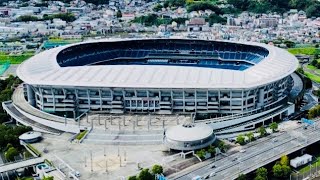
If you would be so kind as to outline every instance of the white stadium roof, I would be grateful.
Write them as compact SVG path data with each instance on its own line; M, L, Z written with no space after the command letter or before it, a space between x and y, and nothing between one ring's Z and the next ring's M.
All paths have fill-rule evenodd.
M24 62L18 67L17 72L18 76L27 84L38 85L66 86L95 87L117 87L140 88L206 88L210 89L233 88L237 89L258 87L281 79L289 75L295 71L298 66L298 62L296 58L285 50L272 46L264 44L249 42L239 44L245 44L258 46L266 48L269 52L268 56L257 64L243 71L224 69L196 67L174 66L148 65L100 65L84 66L60 67L57 62L56 55L62 50L75 44L63 46L45 51L34 56ZM125 40L112 40L99 40L95 42L127 41ZM77 43L83 44L88 42Z
M174 141L186 142L185 141L189 142L193 141L197 141L205 139L213 135L213 129L209 126L205 124L187 124L185 125L183 124L171 127L169 127L166 131L166 138Z

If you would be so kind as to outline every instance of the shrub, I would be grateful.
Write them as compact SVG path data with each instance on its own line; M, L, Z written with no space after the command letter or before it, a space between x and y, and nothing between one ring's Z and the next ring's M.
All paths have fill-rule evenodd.
M84 130L86 131L83 131L79 133L78 134L75 139L80 140L81 140L88 131L89 130Z
M157 174L162 174L163 172L163 167L160 165L155 165L151 168L153 169L151 170L154 175Z
M9 161L14 161L15 160L14 157L18 155L19 155L19 153L17 149L13 147L10 147L5 153L5 158Z

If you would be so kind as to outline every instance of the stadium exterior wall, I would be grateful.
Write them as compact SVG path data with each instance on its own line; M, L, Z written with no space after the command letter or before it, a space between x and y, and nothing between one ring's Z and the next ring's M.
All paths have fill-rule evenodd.
M220 115L241 114L255 110L276 102L280 99L286 98L293 87L293 81L290 74L293 73L298 64L296 59L283 50L265 45L253 43L254 46L260 46L268 50L269 54L262 61L255 64L242 72L238 72L235 70L210 70L211 74L218 73L222 76L235 81L227 84L223 82L223 78L213 86L209 84L205 85L201 82L195 83L186 83L185 86L172 83L167 85L157 84L151 81L150 85L146 84L139 85L140 81L133 85L125 83L128 78L131 74L123 75L119 81L123 83L118 86L109 82L109 85L102 81L100 85L96 81L92 82L88 82L89 77L86 77L86 71L90 77L95 77L103 68L124 67L123 65L105 67L97 66L60 67L57 63L57 54L72 45L57 48L36 56L24 63L19 67L17 72L19 77L25 81L24 89L25 97L31 105L36 107L43 111L57 114L67 112L73 113L73 116L89 110L94 111L99 111L118 114L121 113L145 113L168 114L176 113L185 114L196 113L210 116ZM79 82L73 81L72 84L66 85L73 79L73 75L77 73L77 68L86 68L90 70L83 71L79 70L78 80L80 76ZM69 78L66 82L58 79L68 73ZM51 54L48 64L43 63L43 58ZM46 76L35 78L41 70L49 72L43 72ZM201 69L197 67L195 73L199 75L196 79L200 79ZM268 72L268 65L274 67L274 72ZM31 67L39 61L38 69ZM65 74L62 73L63 68L67 70ZM273 64L280 60L278 66ZM282 53L281 57L277 57L278 53ZM142 73L138 79L144 78ZM78 43L80 46L87 43ZM141 66L137 67L140 72ZM155 80L157 75L153 75ZM236 52L233 57L236 58ZM277 70L276 67L282 67ZM181 72L180 68L176 70ZM280 71L285 68L284 72ZM160 70L164 67L159 67ZM224 59L217 59L220 61Z

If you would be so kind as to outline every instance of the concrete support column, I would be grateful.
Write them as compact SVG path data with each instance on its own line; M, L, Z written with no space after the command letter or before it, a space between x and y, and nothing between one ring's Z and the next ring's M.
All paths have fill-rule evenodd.
M259 90L259 96L258 103L258 107L262 107L264 104L264 89L262 88L260 89Z

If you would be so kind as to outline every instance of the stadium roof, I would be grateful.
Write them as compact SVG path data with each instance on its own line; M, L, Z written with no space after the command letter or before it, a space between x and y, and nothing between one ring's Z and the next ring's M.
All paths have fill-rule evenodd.
M27 84L38 85L66 86L95 87L117 87L140 88L206 88L210 89L233 88L238 89L258 87L281 79L289 75L295 71L298 66L298 62L296 58L285 50L272 46L264 44L249 42L239 44L255 45L266 48L269 52L268 56L263 60L257 64L243 71L224 69L195 67L173 66L145 65L102 65L84 66L60 67L57 62L56 57L61 50L74 45L74 44L59 47L45 51L34 56L24 62L18 67L17 72L18 76ZM93 42L132 41L133 39L118 40L112 39L105 40L89 41ZM84 44L89 42L82 42L76 44Z
M213 135L213 129L209 126L205 124L188 124L186 125L182 124L180 125L174 126L167 129L166 132L166 137L171 140L184 142L187 141L193 141L202 140L207 138Z

